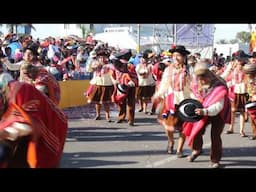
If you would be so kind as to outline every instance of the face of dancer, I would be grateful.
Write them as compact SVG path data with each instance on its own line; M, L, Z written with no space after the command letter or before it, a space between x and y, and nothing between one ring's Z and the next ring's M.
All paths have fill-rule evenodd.
M201 86L205 86L210 85L211 81L208 75L206 74L201 74L203 75L198 75L197 77L198 81Z
M244 63L244 61L242 60L236 60L236 66L238 70L242 70Z
M184 64L185 62L185 57L181 54L178 52L174 52L173 55L172 59L173 57L173 63L176 64Z

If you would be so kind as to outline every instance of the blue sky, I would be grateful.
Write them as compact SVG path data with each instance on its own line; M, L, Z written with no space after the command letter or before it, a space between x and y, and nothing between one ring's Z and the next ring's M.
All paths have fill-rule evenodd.
M214 38L215 42L220 40L221 39L227 39L225 40L235 39L237 31L238 32L245 31L249 32L249 25L247 24L215 24L216 29L214 34L215 34Z
M215 42L220 40L221 39L227 39L225 40L235 39L236 33L242 31L249 31L249 29L248 24L215 24L216 29L215 32L214 40ZM35 37L43 38L49 36L58 36L58 32L55 26L57 24L34 24L36 31L32 31L32 35ZM4 26L0 29L0 30L5 33L6 33L6 30Z

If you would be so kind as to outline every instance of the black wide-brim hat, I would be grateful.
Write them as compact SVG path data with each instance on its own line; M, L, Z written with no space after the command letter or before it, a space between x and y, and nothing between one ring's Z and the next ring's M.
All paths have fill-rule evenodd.
M174 46L170 49L169 50L170 54L171 53L177 52L183 55L189 55L191 52L187 50L186 50L185 46L181 45L176 45L178 46Z
M242 60L247 59L251 56L247 54L242 50L238 50L238 51L234 53L234 58L239 60L242 59Z
M177 115L179 119L185 122L195 122L200 120L204 117L196 114L195 113L195 109L198 108L203 108L203 106L198 100L192 99L184 99L178 106L177 111Z
M115 57L120 60L120 59L127 60L128 61L132 55L132 53L130 49L123 49L125 50L121 50L121 51L114 54Z
M128 63L129 59L132 57L132 53L130 49L126 50L127 49L123 50L114 54L113 55L112 61L115 62L113 61L117 60L124 64Z

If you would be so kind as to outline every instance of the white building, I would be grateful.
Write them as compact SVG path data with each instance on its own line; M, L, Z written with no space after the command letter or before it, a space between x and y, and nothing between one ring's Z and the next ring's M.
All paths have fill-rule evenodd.
M109 46L111 46L122 49L129 49L136 50L137 48L137 43L135 38L131 35L130 30L128 27L116 27L112 28L105 28L103 33L96 33L93 38L93 39L103 41L101 42L108 43Z
M218 54L223 53L224 58L225 57L228 56L232 56L232 52L233 53L239 50L243 50L244 52L248 54L249 52L249 44L240 43L237 43L233 44L214 44L214 48L216 48L216 51Z

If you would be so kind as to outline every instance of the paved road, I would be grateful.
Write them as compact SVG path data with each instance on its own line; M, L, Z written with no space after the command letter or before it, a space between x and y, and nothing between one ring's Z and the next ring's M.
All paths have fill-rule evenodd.
M186 158L179 159L174 155L170 155L166 153L167 138L162 127L156 122L156 116L152 116L142 113L136 112L136 117L135 126L131 127L126 123L118 124L114 122L108 123L105 119L94 122L93 118L95 113L93 108L85 107L73 108L64 111L69 114L69 128L61 164L61 168L209 168L210 128L207 129L204 138L204 153L193 162L188 162ZM239 128L236 123L234 134L228 135L223 133L222 137L223 141L223 157L221 163L223 168L256 168L256 141L251 141L247 138L240 137L239 132ZM245 131L247 135L251 134L250 124L247 121ZM112 108L113 112L111 114L112 119L116 121L117 112ZM185 143L184 152L188 155L191 151ZM175 133L175 140L177 145L178 134ZM237 117L236 122L239 121Z

